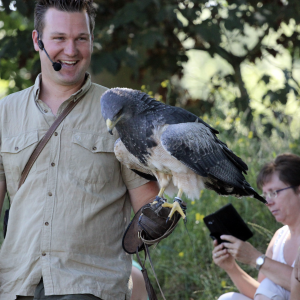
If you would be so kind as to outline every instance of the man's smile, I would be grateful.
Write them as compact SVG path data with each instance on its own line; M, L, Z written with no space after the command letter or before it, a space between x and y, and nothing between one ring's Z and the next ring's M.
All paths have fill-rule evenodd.
M63 60L59 60L59 61L62 65L63 66L69 66L67 67L72 66L76 65L79 61L80 60L69 61Z

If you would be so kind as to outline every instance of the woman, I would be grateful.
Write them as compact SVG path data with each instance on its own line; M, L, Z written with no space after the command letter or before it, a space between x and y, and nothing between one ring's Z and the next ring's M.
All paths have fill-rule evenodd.
M286 300L290 299L291 281L291 277L293 270L294 261L300 244L300 157L292 154L282 154L277 157L274 162L269 163L264 166L258 175L257 182L258 187L262 188L264 196L268 202L267 206L277 221L285 225L275 233L264 255L250 244L228 235L221 236L222 239L228 241L218 245L214 241L213 259L216 264L226 271L238 289L240 293L228 293L221 296L219 300L231 299L232 300L247 300L251 299L260 300ZM257 280L253 278L241 269L236 262L237 261L256 267L259 271Z

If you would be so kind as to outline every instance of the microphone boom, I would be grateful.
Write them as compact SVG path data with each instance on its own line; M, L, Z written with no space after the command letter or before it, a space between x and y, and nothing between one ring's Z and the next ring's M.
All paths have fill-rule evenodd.
M49 60L51 61L53 69L56 71L60 71L62 67L61 63L57 62L53 62L49 56L45 48L44 49L44 45L42 41L42 40L39 39L39 32L38 35L38 45L41 50L45 52Z

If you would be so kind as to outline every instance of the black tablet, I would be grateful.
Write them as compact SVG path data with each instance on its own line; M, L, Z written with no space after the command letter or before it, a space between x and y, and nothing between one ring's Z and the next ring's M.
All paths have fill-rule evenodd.
M219 237L224 234L233 236L241 240L245 241L254 236L252 232L231 203L229 203L210 215L208 215L203 219L210 232L210 237L217 240L219 244L223 242Z

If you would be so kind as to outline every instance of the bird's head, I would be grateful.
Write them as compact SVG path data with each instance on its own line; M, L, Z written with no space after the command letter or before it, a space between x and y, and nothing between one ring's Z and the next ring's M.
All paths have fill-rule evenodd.
M114 127L119 123L125 122L127 120L133 118L137 110L138 100L136 96L140 92L135 90L124 88L113 88L106 91L102 96L100 101L101 105L101 111L104 118L106 122L107 129L111 135Z

